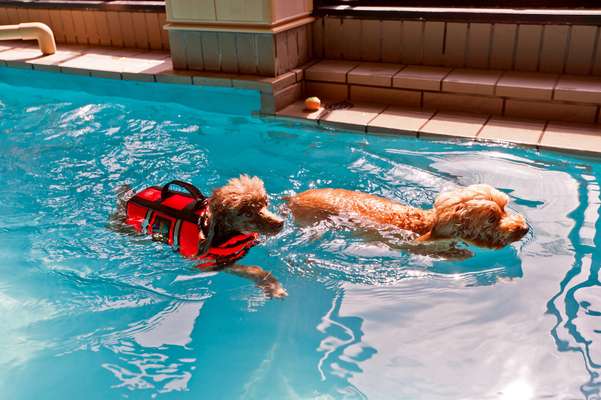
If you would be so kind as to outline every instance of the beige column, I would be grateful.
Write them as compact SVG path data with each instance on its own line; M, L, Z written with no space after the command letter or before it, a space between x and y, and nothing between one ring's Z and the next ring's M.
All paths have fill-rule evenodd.
M311 56L311 29L313 0L166 0L167 20L172 60L176 69L182 69L271 76L277 76L307 62Z

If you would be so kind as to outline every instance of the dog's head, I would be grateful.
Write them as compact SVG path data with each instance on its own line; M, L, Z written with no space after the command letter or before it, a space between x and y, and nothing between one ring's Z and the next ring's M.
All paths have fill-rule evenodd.
M230 229L242 233L249 233L256 232L264 234L271 234L279 232L283 226L284 220L267 209L269 204L263 181L257 177L250 177L246 175L241 175L240 177L229 180L228 184L214 191L211 198L211 212L220 219L220 223L224 224Z
M443 193L435 200L434 209L434 224L431 231L425 235L424 239L459 239L478 246L492 248L500 248L520 239L527 233L529 229L524 217L518 214L510 214L504 209L509 200L508 196L488 185L480 184Z

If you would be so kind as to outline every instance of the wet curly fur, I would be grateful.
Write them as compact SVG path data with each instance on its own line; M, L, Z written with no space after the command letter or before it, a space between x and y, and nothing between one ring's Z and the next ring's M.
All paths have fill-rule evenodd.
M214 190L209 200L209 211L211 223L208 243L236 233L249 233L256 232L265 234L276 233L283 227L283 219L268 210L269 201L263 182L260 178L242 175L237 178L230 179L226 185Z
M509 213L505 208L509 200L507 195L486 184L479 184L444 192L438 196L432 209L426 210L411 207L383 198L365 193L339 189L315 189L304 192L289 198L289 205L297 221L313 221L325 218L329 215L353 215L378 224L389 225L418 234L416 241L421 243L439 240L459 240L479 246L490 248L500 248L520 239L528 232L528 225L522 215Z

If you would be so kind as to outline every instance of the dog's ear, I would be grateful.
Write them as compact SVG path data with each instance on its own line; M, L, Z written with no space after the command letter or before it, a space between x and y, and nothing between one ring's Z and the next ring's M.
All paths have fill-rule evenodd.
M502 216L503 211L496 201L478 199L459 202L449 207L440 208L436 209L436 221L432 229L430 237L439 239L448 238L460 238L468 240L476 238L483 232L496 225Z

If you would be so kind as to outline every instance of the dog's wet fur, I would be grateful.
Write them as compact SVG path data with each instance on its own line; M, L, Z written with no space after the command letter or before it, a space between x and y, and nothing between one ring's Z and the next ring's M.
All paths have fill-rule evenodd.
M260 178L242 175L237 178L230 179L226 185L214 190L211 196L208 200L209 208L208 212L209 222L207 237L199 236L199 253L203 254L211 247L217 246L234 235L256 233L267 235L277 234L283 228L284 220L269 210L269 201L263 182ZM270 297L285 297L287 293L273 275L257 266L244 266L237 264L221 265L214 270L222 270L251 279ZM112 229L127 233L132 233L132 229L125 224L127 201L133 197L135 193L128 185L121 185L117 190L117 204L116 211L109 221L109 225Z
M478 184L441 193L436 200L432 209L426 210L410 207L394 201L365 193L340 189L312 189L288 198L288 204L296 220L302 225L308 225L333 215L345 215L362 225L371 227L378 226L394 227L400 230L413 232L418 237L411 243L407 243L407 248L417 253L437 253L444 258L465 258L472 254L453 247L460 241L482 247L498 249L521 239L530 230L523 216L511 213L506 209L509 199L507 195L488 185Z

